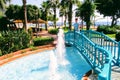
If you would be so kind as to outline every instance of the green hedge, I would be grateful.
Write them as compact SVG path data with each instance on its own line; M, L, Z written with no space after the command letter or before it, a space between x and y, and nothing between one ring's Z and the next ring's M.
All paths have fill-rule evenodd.
M30 46L30 42L31 38L30 34L25 32L26 31L20 30L16 31L4 31L0 32L0 51L2 55L12 52L22 49L26 48Z
M68 32L69 31L69 27L63 27L64 32Z
M120 32L115 34L117 35L115 36L116 40L116 41L120 41Z
M116 27L104 26L98 26L97 31L99 32L103 32L105 34L113 34L117 33L116 28Z
M48 33L53 34L57 34L58 33L58 29L50 29L49 28Z
M54 39L51 37L41 37L37 38L34 38L33 40L34 46L39 46L51 43Z

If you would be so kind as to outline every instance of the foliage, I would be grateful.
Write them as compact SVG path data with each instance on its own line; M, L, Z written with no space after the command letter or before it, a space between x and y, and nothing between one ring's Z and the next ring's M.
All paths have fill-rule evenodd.
M47 17L51 17L53 16L48 16L51 14L50 5L49 1L44 2L46 1L44 1L41 6L40 9L42 14L41 15L41 19L45 20L46 22L50 19ZM45 29L47 30L47 26L48 27L46 23L45 25Z
M56 28L54 29L50 29L49 28L48 33L53 34L57 34L58 33L58 29Z
M27 5L27 18L29 21L39 18L41 16L40 11L37 6L33 5Z
M115 25L117 26L113 26L118 30L120 30L120 25Z
M78 0L61 0L61 2L65 5L67 5L68 9L68 18L69 28L71 31L72 27L72 15L73 11L72 13L73 4L74 5L78 4L76 5L80 4L80 1Z
M7 9L6 13L5 11L6 16L10 19L15 19L15 20L19 19L24 20L24 14L23 7L22 6L14 5L10 5ZM27 17L28 21L35 20L35 19L40 17L41 16L40 11L37 6L33 5L28 5L26 6L27 8Z
M116 33L116 37L115 35L116 41L120 41L120 32Z
M10 5L7 9L6 13L5 11L6 16L10 19L20 19L21 12L20 9L21 11L21 6L17 5Z
M34 38L33 40L34 46L38 46L47 44L51 43L54 39L51 37L40 37L38 38Z
M9 21L6 17L2 17L1 19L0 17L0 31L8 30L7 25L9 22Z
M30 46L30 42L31 38L30 34L29 34L22 30L17 30L19 31L4 31L0 32L1 36L0 34L0 49L2 53L2 55L12 52L22 49L26 48Z
M10 2L12 0L0 0L0 10L3 9L1 10L5 10L7 2Z
M94 11L96 8L95 4L90 0L85 0L85 1L80 7L79 5L77 9L76 10L76 16L81 17L83 21L84 20L86 22L87 30L91 29L90 28L91 23L90 19L94 12Z
M105 34L111 38L114 38L115 39L116 34Z
M66 23L68 14L68 5L66 5L65 1L61 0L60 5L60 9L59 16L62 17L64 16L65 18L64 23L65 28L66 27Z
M113 26L117 24L117 19L120 18L120 5L119 7L120 0L95 0L96 6L97 4L97 10L101 13L99 14L103 14L105 16L110 16L112 19L111 26Z
M69 31L69 27L63 27L64 32L68 32Z
M105 34L115 34L117 32L115 27L105 26L98 26L97 31L102 32Z

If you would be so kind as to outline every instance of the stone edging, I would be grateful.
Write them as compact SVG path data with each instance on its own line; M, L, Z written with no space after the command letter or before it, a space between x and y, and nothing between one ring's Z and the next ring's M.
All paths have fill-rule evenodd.
M50 50L55 48L53 45L49 44L50 45L46 45L37 47L36 46L37 50L32 50L32 48L29 48L21 50L8 54L4 55L0 57L0 66L1 66L8 63L9 62L10 62L17 59L28 55L33 54L47 50Z

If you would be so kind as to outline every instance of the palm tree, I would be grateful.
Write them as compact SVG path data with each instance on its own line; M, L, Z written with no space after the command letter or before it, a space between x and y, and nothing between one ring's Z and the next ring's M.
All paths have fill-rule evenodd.
M7 2L11 3L9 2L12 0L0 0L0 10L2 15L4 15L4 14L6 7Z
M74 4L80 4L80 1L78 0L62 0L67 6L68 4L68 18L69 28L71 31L72 27L72 9Z
M0 7L3 11L6 7L6 3L12 1L10 0L0 0Z
M56 29L56 10L59 6L59 0L49 0L50 2L51 7L53 8L54 16L54 26Z
M47 23L48 21L48 16L50 12L50 6L49 1L45 1L47 2L43 2L40 9L42 13L42 19L46 21ZM47 30L47 24L45 24L45 30Z
M23 4L24 16L24 21L23 26L24 24L23 28L27 31L27 13L26 4L26 0L22 0Z
M91 17L94 13L94 11L96 8L95 4L90 0L85 0L85 2L75 10L78 10L75 12L79 14L78 17L79 15L82 19L83 20L86 22L86 26L88 31L90 29L91 21L90 19Z
M66 27L66 23L68 14L68 6L64 3L65 1L63 3L63 0L60 2L60 16L63 17L64 16L65 17L64 24L65 28Z

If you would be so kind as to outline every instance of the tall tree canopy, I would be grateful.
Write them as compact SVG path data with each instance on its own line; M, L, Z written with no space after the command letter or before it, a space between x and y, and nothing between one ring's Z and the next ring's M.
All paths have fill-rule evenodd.
M15 19L13 20L19 19L24 20L24 17L23 6L15 5L10 5L7 9L5 13L8 18L11 19ZM27 9L27 15L28 21L30 21L40 17L40 11L37 6L33 5L26 5Z
M12 0L0 0L0 9L4 10L6 7L7 2L10 2Z
M78 6L77 10L76 8L76 13L77 15L75 16L80 16L82 20L84 20L86 23L87 30L91 29L90 28L91 20L90 19L91 17L94 13L94 11L96 7L94 3L90 0L85 0L85 2L80 6Z
M56 13L57 9L59 6L59 0L49 0L49 2L51 6L50 6L53 10L54 14L53 19L54 17L54 26L56 29L56 19L57 21L56 17Z
M10 5L7 9L5 13L6 16L10 19L20 19L21 11L21 6L17 5Z
M41 11L41 16L42 14L41 18L47 22L48 22L48 17L51 12L50 9L50 2L48 1L44 1L41 5L40 9ZM45 24L45 28L47 31L47 24Z
M63 17L64 15L65 19L64 21L64 25L66 28L66 23L68 15L68 5L66 5L66 2L62 0L61 0L60 5L60 12L59 13L60 17Z
M63 3L67 5L68 5L68 18L69 28L71 31L72 27L72 15L73 11L72 13L73 6L74 4L78 4L76 5L80 4L80 1L78 0L62 0Z
M117 24L117 19L120 18L120 4L119 6L120 0L95 0L95 2L97 6L97 10L102 14L105 16L109 16L113 19L112 20L111 26L113 26Z

